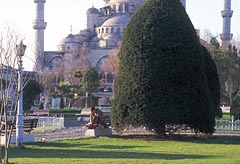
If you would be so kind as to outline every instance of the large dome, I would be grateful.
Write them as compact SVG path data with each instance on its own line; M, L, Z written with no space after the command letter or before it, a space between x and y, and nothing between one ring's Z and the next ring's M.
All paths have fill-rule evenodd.
M130 17L126 15L121 15L123 16L116 16L109 19L103 23L101 27L118 26L121 25L127 25L130 19Z
M109 4L110 3L112 4L119 3L124 3L135 2L137 0L110 0Z
M122 36L121 35L120 33L115 33L117 34L106 34L102 36L102 39L106 40L110 40L115 41L113 40L117 41L120 40Z

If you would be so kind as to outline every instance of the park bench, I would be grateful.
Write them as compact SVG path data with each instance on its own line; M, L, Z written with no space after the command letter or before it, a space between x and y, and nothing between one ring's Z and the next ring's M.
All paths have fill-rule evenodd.
M32 113L29 113L26 115L31 116L49 116L49 114L50 110L46 109L36 109L35 111L34 109Z
M23 128L23 132L28 133L30 133L33 129L37 127L38 119L34 118L35 119L24 119L23 122L24 123ZM16 121L7 121L7 125L13 125L12 126L12 133L16 133ZM1 124L1 134L5 134L5 122L2 121ZM10 126L8 126L9 127L8 131L9 129L10 131Z

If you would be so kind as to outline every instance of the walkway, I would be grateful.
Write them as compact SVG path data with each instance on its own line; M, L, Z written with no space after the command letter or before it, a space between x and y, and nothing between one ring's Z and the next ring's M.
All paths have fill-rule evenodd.
M84 137L84 136L86 129L87 128L83 128L79 126L77 127L69 127L61 130L51 131L52 132L39 133L34 135L35 137L35 141L42 141L57 140L68 139L75 138L79 138Z
M65 125L65 129L42 133L35 134L35 141L41 141L58 140L76 138L84 138L85 131L87 130L87 129L80 126L81 122L75 121L68 121L64 123ZM216 135L221 135L236 136L240 136L240 131L228 131L218 130L213 134ZM142 129L134 129L136 130L131 130L127 132L130 134L143 134L150 133Z

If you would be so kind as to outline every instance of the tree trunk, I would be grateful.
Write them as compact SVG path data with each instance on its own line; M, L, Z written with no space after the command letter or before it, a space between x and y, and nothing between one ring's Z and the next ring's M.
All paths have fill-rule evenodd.
M155 133L159 136L164 137L166 136L166 133L165 124L160 124L158 127L154 128Z

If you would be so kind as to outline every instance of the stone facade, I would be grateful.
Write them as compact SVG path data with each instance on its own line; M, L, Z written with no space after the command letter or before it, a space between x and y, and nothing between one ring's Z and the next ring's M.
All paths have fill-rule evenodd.
M82 30L77 34L70 34L66 37L61 40L58 45L58 51L44 51L44 57L41 57L41 54L37 54L38 60L42 64L41 67L38 63L38 68L46 68L51 71L56 65L60 65L59 62L62 62L62 66L67 65L63 63L66 56L81 56L79 49L83 48L84 44L87 43L87 47L88 51L87 54L90 66L98 67L100 69L101 65L104 61L104 58L108 56L114 48L118 47L120 42L122 38L123 33L127 24L133 15L137 10L146 0L104 0L105 4L102 8L98 9L93 7L89 8L86 12L86 19L87 17L86 25L86 29ZM45 0L36 0L38 5L42 5ZM43 28L37 28L38 34L45 29ZM181 0L181 2L185 8L186 0ZM39 40L38 42L39 46L43 41ZM35 22L40 19L38 15ZM41 18L41 22L45 19ZM42 16L43 18L43 14L38 14ZM39 8L36 9L39 10ZM38 38L35 39L38 40Z

